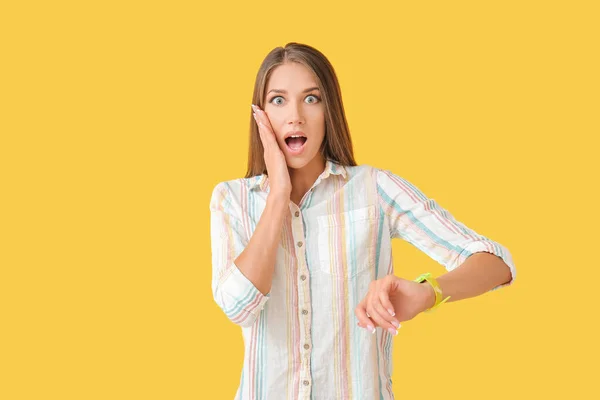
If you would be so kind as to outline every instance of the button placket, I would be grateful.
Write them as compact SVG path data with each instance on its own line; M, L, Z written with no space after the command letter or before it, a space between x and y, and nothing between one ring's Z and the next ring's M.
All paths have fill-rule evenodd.
M302 218L300 211L296 209L291 209L293 217L291 221L292 227L292 238L296 251L298 268L297 272L299 276L297 288L298 294L298 311L300 314L300 342L304 353L301 359L301 371L302 392L306 391L305 395L310 397L311 385L310 356L311 331L311 308L309 286L308 288L309 278L308 269L306 261L306 244L304 234L304 228Z

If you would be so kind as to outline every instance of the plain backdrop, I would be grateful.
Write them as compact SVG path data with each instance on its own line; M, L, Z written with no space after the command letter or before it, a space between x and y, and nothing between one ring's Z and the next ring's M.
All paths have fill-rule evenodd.
M514 286L445 306L404 323L394 342L393 384L397 399L594 398L598 393L594 363L599 357L597 320L599 264L597 255L599 98L598 3L575 1L331 2L186 2L175 1L5 2L0 6L0 337L0 399L232 399L240 379L243 351L241 329L230 322L212 300L209 197L217 182L242 177L246 169L252 86L261 61L272 48L296 41L316 47L328 57L337 71L358 163L388 169L412 182L466 225L508 247L518 268ZM444 267L399 239L393 245L396 274L409 280L426 271L440 275Z

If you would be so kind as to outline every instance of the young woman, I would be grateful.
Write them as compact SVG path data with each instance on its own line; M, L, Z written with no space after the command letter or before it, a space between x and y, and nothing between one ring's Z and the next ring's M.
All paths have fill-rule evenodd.
M245 177L220 183L214 188L210 204L214 299L232 321L241 326L245 345L244 366L235 399L392 399L392 341L401 323L446 301L454 301L475 296L512 284L516 273L509 251L501 245L469 229L412 184L394 173L367 165L356 165L338 81L333 68L325 56L313 47L295 43L270 51L261 66L254 85L248 169ZM403 238L443 265L448 272L436 279L427 274L413 281L394 276L391 246L392 238Z

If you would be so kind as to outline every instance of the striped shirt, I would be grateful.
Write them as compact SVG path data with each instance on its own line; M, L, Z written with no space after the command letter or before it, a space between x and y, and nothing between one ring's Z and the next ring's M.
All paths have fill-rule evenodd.
M242 373L235 399L332 399L393 399L392 382L392 347L394 335L378 327L375 336L358 326L354 310L366 294L370 282L394 273L390 239L403 238L451 271L476 252L488 252L501 257L510 268L513 280L490 291L512 284L516 275L511 255L506 248L466 227L411 183L389 171L367 165L345 166L327 160L325 168L298 205L291 202L281 232L271 290L264 296L240 271L233 262L247 245L266 205L269 188L268 176L264 175L221 182L214 188L210 203L211 216L212 288L214 299L231 321L241 326L245 351Z

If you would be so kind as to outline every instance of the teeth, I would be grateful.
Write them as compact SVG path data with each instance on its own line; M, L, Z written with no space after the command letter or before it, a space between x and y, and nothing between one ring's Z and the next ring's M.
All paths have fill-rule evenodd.
M296 138L304 137L305 136L297 135L292 135L289 137Z

